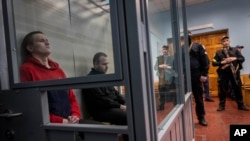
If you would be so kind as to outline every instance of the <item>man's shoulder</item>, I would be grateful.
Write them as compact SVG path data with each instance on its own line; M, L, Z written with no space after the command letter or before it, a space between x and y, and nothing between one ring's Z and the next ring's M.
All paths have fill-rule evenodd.
M158 55L157 58L163 57L163 55Z
M91 71L87 74L90 75L103 74L101 72L96 70L97 69L91 68Z
M158 57L157 55L157 59L159 59L163 58L163 55L159 55Z
M192 45L201 45L201 43L197 42L193 42Z
M223 51L223 49L219 49L215 52L218 53L222 53Z
M26 62L24 63L20 66L20 69L27 70L33 69L38 67L34 64L30 62Z
M201 48L206 49L204 48L205 46L204 45L198 42L193 42L191 45L192 48Z
M203 45L197 42L193 42L191 45L191 50L197 53L198 52L202 49L205 49L201 46Z
M217 51L216 49L215 56L223 56L224 55L223 50L224 49L218 49Z

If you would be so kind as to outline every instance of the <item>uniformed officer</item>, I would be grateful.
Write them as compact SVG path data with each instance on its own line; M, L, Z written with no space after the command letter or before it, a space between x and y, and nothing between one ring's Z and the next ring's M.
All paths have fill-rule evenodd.
M212 64L214 66L218 66L217 72L218 74L218 80L219 94L218 92L219 98L219 106L217 110L218 111L220 111L225 110L226 96L228 88L229 82L230 82L235 92L235 99L237 103L239 111L240 110L248 111L249 109L243 104L242 97L241 85L239 69L241 63L243 63L245 59L242 55L237 49L230 46L230 40L228 36L224 36L221 38L221 42L223 46L223 48L218 50L217 51L213 59Z
M191 42L191 32L189 32L189 40L190 44L189 51L190 60L191 76L192 92L195 100L196 106L195 108L197 117L198 117L199 123L200 124L204 126L207 126L208 124L206 120L205 119L205 111L203 99L203 94L202 83L206 81L207 79L208 72L209 66L208 61L206 56L207 54L202 44L194 42Z

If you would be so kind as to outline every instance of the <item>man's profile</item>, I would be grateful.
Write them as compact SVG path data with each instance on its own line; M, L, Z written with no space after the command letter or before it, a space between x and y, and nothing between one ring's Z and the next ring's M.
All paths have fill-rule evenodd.
M82 91L85 98L86 105L87 109L90 114L94 119L95 120L102 122L108 122L112 124L119 125L127 125L126 106L124 97L112 86L108 86L106 87L91 88L83 89L83 91ZM99 52L94 55L93 60L93 67L91 70L88 75L95 75L106 74L108 67L109 62L106 54L102 52Z
M48 40L44 33L40 31L34 31L27 34L24 38L22 42L21 48L25 50L27 58L20 68L20 78L22 82L35 81L55 79L61 79L66 78L64 71L60 68L59 64L52 60L49 56L51 53L51 48ZM48 100L50 121L54 123L79 123L80 115L80 110L73 90L69 89L70 90L52 90L48 91Z

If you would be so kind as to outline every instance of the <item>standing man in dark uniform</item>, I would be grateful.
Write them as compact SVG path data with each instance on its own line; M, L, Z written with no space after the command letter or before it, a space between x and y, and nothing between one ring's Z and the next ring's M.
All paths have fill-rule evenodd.
M110 122L111 124L120 125L127 125L127 118L126 111L127 107L125 104L125 100L123 96L112 86L107 86L105 87L87 88L82 90L83 95L84 93L85 102L87 110L94 119L95 120L101 122ZM99 52L94 55L93 60L93 67L89 73L88 75L102 75L107 73L109 61L108 63L108 55L102 52Z
M220 101L217 111L221 111L225 110L226 96L226 95L228 88L229 82L231 82L232 87L234 90L236 103L237 101L238 109L246 111L250 110L243 104L242 98L243 100L241 88L240 72L240 64L244 62L245 59L242 55L236 48L230 47L230 40L228 36L223 36L221 40L221 42L223 46L223 48L217 51L213 59L212 65L214 66L218 66L217 72L218 74L219 99Z
M191 40L191 32L189 32L189 43L190 45L189 50L190 62L191 74L192 92L195 100L196 106L195 108L197 117L199 121L199 125L200 124L203 126L207 126L208 124L205 119L205 111L203 99L203 92L202 83L204 83L207 79L208 72L209 66L207 58L207 54L202 44L198 43L192 43Z

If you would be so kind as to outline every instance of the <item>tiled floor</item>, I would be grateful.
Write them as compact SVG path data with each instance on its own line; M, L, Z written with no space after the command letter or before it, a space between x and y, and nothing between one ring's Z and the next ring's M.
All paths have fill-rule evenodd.
M174 104L171 102L166 102L165 105L165 109L163 110L157 110L157 124L159 125L162 121L169 113L169 111L170 113L173 108L174 108Z
M250 111L241 111L237 109L237 105L235 101L234 101L229 98L227 99L226 104L225 110L220 112L216 111L218 107L218 97L214 97L215 102L205 102L206 117L205 117L208 123L208 126L206 127L199 125L194 111L195 134L195 141L229 141L230 134L229 136L230 123L231 124L246 124L250 125Z

